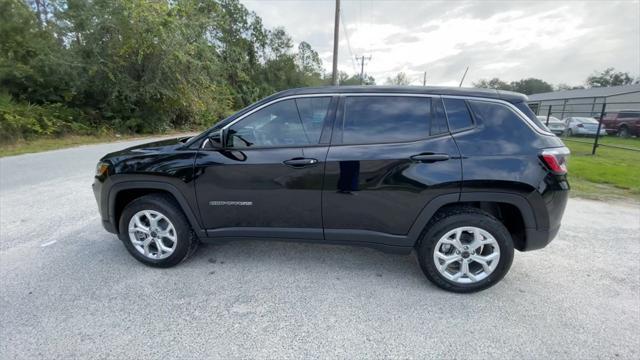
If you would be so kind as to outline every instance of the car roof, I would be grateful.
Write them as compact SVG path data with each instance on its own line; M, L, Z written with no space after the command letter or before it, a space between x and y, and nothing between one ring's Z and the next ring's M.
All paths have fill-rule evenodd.
M323 87L315 87L297 88L281 91L271 96L272 99L289 96L300 95L323 94L347 94L351 93L355 94L362 93L391 93L414 94L438 95L462 96L487 98L504 100L513 103L523 102L528 100L527 96L519 93L508 91L489 89L450 87L420 86L327 86Z

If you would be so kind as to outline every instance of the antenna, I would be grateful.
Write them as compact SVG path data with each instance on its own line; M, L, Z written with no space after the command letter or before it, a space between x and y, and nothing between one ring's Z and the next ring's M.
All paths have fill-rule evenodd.
M468 71L469 67L470 66L467 66L464 73L459 85L459 87L461 87Z

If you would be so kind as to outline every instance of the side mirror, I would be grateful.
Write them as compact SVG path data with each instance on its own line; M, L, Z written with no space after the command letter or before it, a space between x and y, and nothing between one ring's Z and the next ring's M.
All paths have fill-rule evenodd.
M226 147L227 130L225 129L221 129L221 130L211 133L209 137L210 143L212 147L218 149L222 149Z

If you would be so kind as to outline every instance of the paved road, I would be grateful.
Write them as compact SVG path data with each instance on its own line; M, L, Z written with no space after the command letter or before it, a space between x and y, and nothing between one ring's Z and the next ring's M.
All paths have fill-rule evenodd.
M174 269L154 269L143 266L128 255L119 240L102 230L90 185L95 164L100 155L138 142L128 142L84 147L0 159L0 359L39 358L338 358L426 357L449 358L640 358L640 207L571 199L559 237L543 251L516 254L511 272L499 285L478 294L458 295L438 290L425 279L412 256L388 255L366 248L251 241L202 247L194 257Z

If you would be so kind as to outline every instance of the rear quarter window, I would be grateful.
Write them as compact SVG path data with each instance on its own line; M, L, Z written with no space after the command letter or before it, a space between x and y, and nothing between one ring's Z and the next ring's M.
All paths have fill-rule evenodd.
M514 105L522 112L540 129L544 131L548 131L547 127L544 124L535 114L526 102L521 102L519 103L515 103Z

